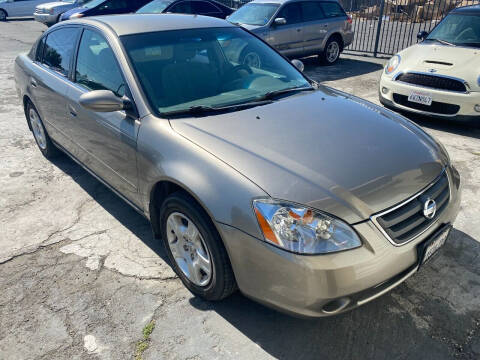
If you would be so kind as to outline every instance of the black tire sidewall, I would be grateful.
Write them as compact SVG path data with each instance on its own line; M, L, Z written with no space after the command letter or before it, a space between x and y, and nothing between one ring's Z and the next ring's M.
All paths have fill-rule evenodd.
M0 17L0 21L7 21L7 17L8 15L5 10L1 9L0 8L0 13L4 14L5 17L2 19Z
M170 263L175 272L180 278L184 284L192 293L208 300L218 300L223 297L225 280L224 266L221 253L223 245L217 232L202 209L196 205L195 201L187 195L183 193L176 193L169 196L162 205L159 217L162 240ZM207 247L210 257L212 265L212 277L208 285L201 287L194 284L186 277L178 266L171 253L168 242L166 231L166 223L168 216L175 212L182 213L194 223L198 229Z

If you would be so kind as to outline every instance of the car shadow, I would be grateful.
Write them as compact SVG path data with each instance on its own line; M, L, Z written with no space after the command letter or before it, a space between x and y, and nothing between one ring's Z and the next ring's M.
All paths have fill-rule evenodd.
M87 193L102 207L160 257L168 263L167 256L160 241L154 238L149 221L142 215L137 212L128 204L107 187L65 154L51 161L52 163L69 176Z
M458 289L464 287L467 293L473 279L458 278L457 275L467 273L476 278L472 294L480 294L480 267L479 263L480 243L461 231L453 230L443 251L422 268L420 272L389 293L361 307L337 316L318 319L298 319L267 308L250 300L238 293L220 303L208 303L194 296L190 300L191 305L204 311L215 311L252 341L273 357L280 359L450 359L455 356L476 359L478 349L472 346L467 332L477 330L480 323L480 300L476 298L465 300L460 298L462 294L444 296L437 289ZM444 276L445 271L452 275ZM456 311L455 306L462 310Z
M334 65L326 66L322 66L316 56L304 58L300 59L304 63L305 67L304 71L310 75L315 73L319 73L322 81L333 81L362 75L378 71L382 69L383 65L371 61L367 61L351 58L340 57L340 59Z

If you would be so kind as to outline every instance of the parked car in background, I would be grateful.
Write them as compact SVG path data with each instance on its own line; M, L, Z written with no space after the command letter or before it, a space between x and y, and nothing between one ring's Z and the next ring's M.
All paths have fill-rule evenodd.
M118 14L131 13L136 11L151 0L90 0L81 6L67 11L61 15L60 20L61 21L83 17L103 15Z
M294 57L300 57L318 55L322 63L329 65L335 63L343 49L353 41L354 33L352 29L352 20L345 12L337 0L255 0L246 4L233 13L228 19L231 22L242 26L251 31L262 38L284 55ZM264 61L259 55L249 49L245 49L241 63L255 65Z
M45 0L0 0L0 21L4 21L11 17L32 17L36 7L37 6L45 2Z
M139 9L136 13L172 13L195 14L220 18L224 19L234 11L234 10L222 4L212 0L154 0Z
M60 20L60 15L69 10L81 6L89 0L67 0L63 1L57 1L53 2L43 3L36 7L34 14L33 14L36 21L40 22L48 26L52 26Z
M379 92L380 102L387 107L399 110L455 120L480 120L480 5L453 9L430 33L422 32L418 34L419 39L423 41L399 52L389 60L381 77Z
M155 238L162 242L171 265L190 292L209 300L221 300L238 289L250 297L286 312L313 317L335 315L374 300L415 274L446 241L460 206L461 180L444 147L415 124L400 115L356 97L315 83L299 71L301 61L295 65L245 29L213 17L167 14L146 14L96 17L61 23L45 32L28 53L17 56L14 68L17 89L29 126L41 152L49 159L62 149L151 221ZM248 46L266 60L259 68L239 63L241 53Z

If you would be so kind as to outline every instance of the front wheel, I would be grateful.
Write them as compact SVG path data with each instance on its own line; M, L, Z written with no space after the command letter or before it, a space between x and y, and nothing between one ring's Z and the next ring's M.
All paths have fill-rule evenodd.
M341 46L338 39L335 37L331 38L327 41L324 51L319 55L319 57L320 61L325 65L332 65L338 61L341 51Z
M0 9L0 21L6 21L7 17L7 13L2 9Z
M177 192L167 197L162 206L159 219L162 231L162 240L173 269L188 289L193 293L207 300L215 301L223 299L233 293L236 289L236 284L230 262L222 241L217 231L211 222L208 216L192 197L182 192Z

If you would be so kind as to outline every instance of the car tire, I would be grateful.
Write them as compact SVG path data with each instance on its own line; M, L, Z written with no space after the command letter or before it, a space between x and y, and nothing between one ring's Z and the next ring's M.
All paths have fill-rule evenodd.
M319 59L322 64L327 65L331 65L335 64L338 60L340 56L342 49L341 43L336 35L328 39L326 43L324 51L319 55Z
M29 100L25 108L26 115L29 126L33 134L35 140L39 148L42 153L47 159L51 159L56 157L61 154L60 150L54 145L44 126L42 119L39 115L37 110L33 104Z
M159 218L161 230L161 237L167 254L172 267L183 283L192 293L206 300L213 301L222 300L236 291L237 287L232 268L226 251L222 241L210 218L192 197L183 192L175 192L166 198L161 207ZM203 271L208 267L207 258L211 267L208 282L206 277L209 271Z
M8 20L7 19L7 17L8 15L6 11L2 9L0 9L0 22Z
M249 47L247 47L241 52L240 59L240 64L246 65L250 67L250 68L254 67L255 68L261 68L262 64L262 60L259 54L254 50Z

